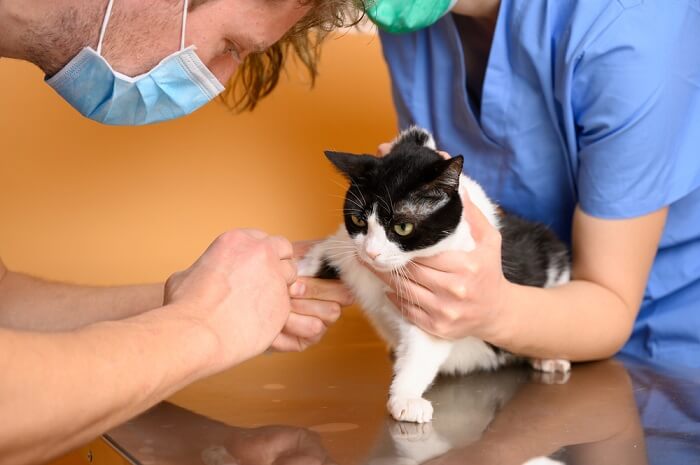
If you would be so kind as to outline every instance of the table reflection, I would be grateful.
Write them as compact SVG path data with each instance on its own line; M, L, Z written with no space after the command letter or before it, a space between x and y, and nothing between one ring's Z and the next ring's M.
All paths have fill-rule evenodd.
M431 424L420 425L395 422L389 418L366 443L355 443L355 451L363 451L349 459L333 452L333 447L341 437L330 432L317 433L298 426L268 426L248 428L227 425L166 402L108 434L110 441L127 454L136 463L146 465L194 464L215 465L264 465L349 464L389 465L430 464L521 465L536 457L546 457L571 465L649 465L632 379L624 365L616 360L599 363L576 365L568 380L544 378L525 368L511 368L492 373L479 373L464 377L440 378L427 395L435 404L435 419ZM289 411L289 423L303 424L304 412ZM648 378L659 379L635 368L629 368L635 378L646 374ZM697 407L699 401L691 396L686 400ZM658 462L651 464L694 463L690 462ZM680 396L673 397L685 411ZM654 435L665 428L657 425ZM308 395L313 397L314 391L309 387Z

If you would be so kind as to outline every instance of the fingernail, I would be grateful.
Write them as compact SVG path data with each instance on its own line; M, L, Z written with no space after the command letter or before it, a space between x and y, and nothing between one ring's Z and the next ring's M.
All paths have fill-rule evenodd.
M296 281L290 288L290 295L293 297L300 297L304 295L305 290L305 286L302 282Z

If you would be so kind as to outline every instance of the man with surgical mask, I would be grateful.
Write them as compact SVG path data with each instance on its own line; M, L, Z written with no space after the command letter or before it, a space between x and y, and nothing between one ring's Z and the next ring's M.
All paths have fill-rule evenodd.
M137 414L191 382L237 364L268 350L299 351L318 341L351 298L341 284L297 277L293 258L304 251L304 246L254 230L236 230L222 233L190 268L171 276L165 284L104 288L94 288L51 283L8 270L0 260L0 365L3 371L0 391L0 462L18 464L45 461L81 444ZM334 27L353 15L355 1L301 0L151 0L0 0L0 57L23 59L38 65L46 74L48 84L83 116L104 124L121 125L150 124L186 115L218 96L240 66L265 70L262 76L248 73L238 104L249 109L274 86L285 44L308 45L314 26Z

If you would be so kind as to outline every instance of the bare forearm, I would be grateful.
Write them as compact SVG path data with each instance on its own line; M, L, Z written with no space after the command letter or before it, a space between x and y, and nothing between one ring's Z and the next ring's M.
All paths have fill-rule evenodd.
M101 287L81 286L50 282L19 273L7 272L0 280L0 327L36 331L61 331L70 330L100 321L124 319L158 307L163 303L163 284L157 284L114 287Z
M0 463L16 464L46 460L90 440L110 428L141 412L192 381L210 373L210 356L214 353L215 341L210 334L186 318L178 318L178 309L165 307L124 321L98 323L70 333L34 333L0 330L0 368L5 375L0 383L0 416L8 421L0 422Z
M576 361L586 361L606 358L615 354L628 338L631 330L632 315L636 314L616 294L601 286L587 281L573 281L565 285L546 289L516 285L510 286L500 329L489 341L512 352L536 358L560 358Z

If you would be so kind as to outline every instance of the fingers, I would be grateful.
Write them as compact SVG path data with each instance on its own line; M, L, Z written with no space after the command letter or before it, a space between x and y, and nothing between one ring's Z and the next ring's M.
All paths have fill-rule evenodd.
M466 271L475 272L478 268L473 256L469 252L453 251L441 253L431 257L423 257L413 259L413 264L409 266L411 273L416 274L422 273L427 274L428 270L419 270L424 267L436 272L436 274L429 274L431 280L444 283L445 274L452 273L460 273Z
M491 242L496 239L500 240L500 234L496 228L492 225L482 211L473 202L466 191L462 197L464 208L464 217L468 224L469 224L472 236L477 243Z
M341 315L341 308L339 304L335 302L330 302L317 300L297 299L292 299L292 313L302 315L319 319L323 324L327 327L335 323Z
M282 332L288 335L302 338L303 339L313 339L320 338L325 332L327 328L324 322L319 318L291 312Z
M343 306L350 306L354 301L354 297L346 287L339 280L330 280L307 277L299 277L292 291L292 297L298 298L320 300L325 301L336 302Z
M451 273L446 272L443 268L441 257L434 257L426 258L424 264L415 260L407 266L405 275L412 281L425 288L435 292L444 287L446 281L451 278Z
M439 308L439 301L438 297L434 292L419 284L408 280L402 279L401 281L397 281L394 287L394 294L396 294L401 301L418 306L429 313L431 310Z
M301 352L318 341L308 341L282 332L276 337L271 346L272 349L281 352Z
M391 143L381 143L377 148L376 154L378 157L382 157L386 155L390 152L392 145Z
M269 243L277 253L280 259L284 260L293 258L294 254L293 248L291 243L285 238L280 236L270 236L267 240Z
M403 317L425 331L431 333L432 324L431 319L425 311L415 305L401 301L397 295L393 293L388 293L387 296L392 303L399 309Z
M281 273L287 284L289 286L293 285L297 280L297 268L295 263L291 260L281 260Z

